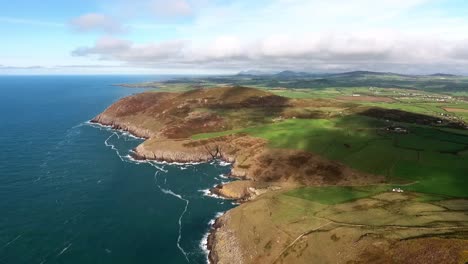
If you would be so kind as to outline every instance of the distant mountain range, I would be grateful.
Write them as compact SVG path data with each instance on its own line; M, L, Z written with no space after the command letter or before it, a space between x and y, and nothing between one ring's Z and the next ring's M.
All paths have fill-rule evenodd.
M282 71L277 73L271 72L252 70L247 71L242 71L237 74L237 76L266 76L277 77L282 79L287 78L300 78L327 77L331 78L348 77L354 77L352 78L360 77L383 76L390 76L413 77L420 77L424 76L435 77L443 77L447 78L454 77L460 77L457 75L441 73L437 73L428 75L419 75L401 74L389 72L360 71L354 71L338 73L317 73L299 72L288 70Z

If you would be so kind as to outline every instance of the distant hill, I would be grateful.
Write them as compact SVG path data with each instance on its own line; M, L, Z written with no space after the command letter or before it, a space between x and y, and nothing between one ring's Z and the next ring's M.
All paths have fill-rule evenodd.
M285 79L298 78L336 78L345 77L349 78L370 77L396 76L401 77L425 77L423 76L432 77L444 77L448 78L453 77L461 77L453 74L438 73L427 75L416 75L406 74L387 72L363 71L363 70L344 72L338 73L318 73L300 72L288 70L283 71L276 73L254 70L249 70L247 71L242 71L237 74L237 76L269 76L273 78Z
M245 70L247 71L242 71L237 74L237 76L261 76L270 75L274 74L274 72L270 72L257 70Z
M449 74L440 73L437 73L433 74L427 76L436 77L458 77L457 75Z
M330 74L331 77L350 76L376 76L393 75L398 75L400 74L396 74L387 72L382 72L364 71L349 71L351 72L347 72L332 74Z
M317 76L319 75L305 72L298 72L286 70L287 71L283 71L273 75L275 76L273 77L286 78L293 78L308 77L312 77Z

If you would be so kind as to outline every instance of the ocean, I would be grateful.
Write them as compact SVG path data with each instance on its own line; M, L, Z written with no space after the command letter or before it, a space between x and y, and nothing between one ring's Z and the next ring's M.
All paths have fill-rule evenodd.
M207 196L206 190L224 181L229 181L223 175L229 173L230 167L219 162L204 164L181 165L135 162L127 156L142 140L125 133L94 125L87 122L118 99L144 90L111 86L118 83L131 83L169 78L168 76L0 76L0 263L38 263L206 263L207 257L203 245L212 220L217 214L234 207L230 201Z

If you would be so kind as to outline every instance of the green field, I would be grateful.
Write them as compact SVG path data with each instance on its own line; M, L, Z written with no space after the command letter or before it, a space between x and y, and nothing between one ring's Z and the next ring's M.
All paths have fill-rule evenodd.
M195 135L191 138L197 139L208 138L237 133L245 133L268 140L271 148L299 149L318 154L329 159L339 161L357 170L386 176L390 181L408 183L403 189L421 192L461 197L468 197L468 156L468 131L444 128L420 126L412 124L401 124L409 129L410 134L391 134L383 128L395 123L356 115L357 109L372 107L391 109L432 116L454 122L468 122L467 77L438 75L428 76L412 76L387 73L352 72L348 73L318 76L305 74L298 77L291 73L285 73L266 76L251 76L247 75L208 77L178 80L160 83L155 86L164 91L193 89L202 86L207 88L228 85L253 87L266 90L283 97L308 100L323 99L329 102L336 102L336 109L332 109L333 103L328 107L289 109L292 113L285 121L275 122L278 116L286 116L285 112L273 113L256 109L200 109L200 111L211 111L229 121L228 131ZM292 119L291 117L310 118L308 119ZM311 117L316 111L317 117Z
M320 203L325 204L337 204L371 196L379 193L387 191L391 189L389 186L380 185L378 186L352 187L348 186L337 186L315 187L305 187L293 190L286 193L287 195Z
M371 118L359 116L347 116L342 118L326 119L292 119L272 124L222 132L196 135L194 139L208 138L237 133L246 133L253 136L267 139L270 143L270 147L275 148L300 149L316 153L329 159L339 161L351 167L365 172L387 176L393 183L405 181L405 186L400 186L405 190L459 197L468 197L468 141L468 137L464 132L459 133L452 130L444 130L432 127L404 124L411 132L407 134L396 134L385 131L387 122Z

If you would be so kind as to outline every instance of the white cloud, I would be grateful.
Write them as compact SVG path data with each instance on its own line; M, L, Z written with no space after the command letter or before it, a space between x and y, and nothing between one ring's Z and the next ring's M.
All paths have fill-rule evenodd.
M79 32L83 32L96 31L108 33L119 33L124 31L123 26L115 19L111 17L102 14L94 13L88 13L71 20L70 25L73 29Z
M327 70L348 70L356 69L414 71L431 71L442 65L453 70L457 70L464 65L468 65L468 49L463 37L464 32L468 32L468 19L461 17L452 17L425 6L439 0L330 0L326 1L312 0L278 0L253 2L249 1L236 1L221 4L214 1L175 0L171 1L154 0L144 3L150 3L157 16L185 16L190 15L193 19L190 24L172 25L176 37L150 43L137 43L133 41L106 37L99 39L93 46L76 49L72 54L80 56L97 56L101 59L117 61L139 66L176 68L187 67L202 67L216 69L233 69L254 68L277 69ZM155 34L162 28L163 24L154 26Z
M179 40L156 43L142 44L138 45L134 44L130 41L107 36L105 36L97 40L93 47L84 47L78 48L71 53L75 56L84 56L97 55L103 60L118 60L126 62L145 62L152 61L156 62L180 57L182 50L185 46L184 41Z
M405 35L367 34L352 34L348 33L334 34L322 34L318 33L298 36L279 35L255 40L243 40L234 36L224 36L200 42L194 41L175 40L144 44L135 44L130 41L107 37L101 38L91 47L80 48L74 51L74 55L81 56L97 55L100 59L122 61L130 64L141 65L178 65L195 66L236 68L269 67L279 67L295 69L316 68L322 64L325 68L354 65L406 65L433 64L460 60L462 56L453 57L464 50L460 48L465 46L461 43L448 44L440 40L432 39L425 44L420 42L421 38L413 38Z

